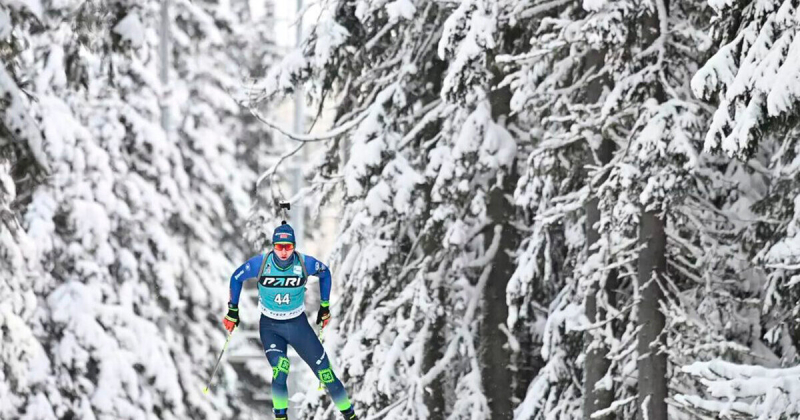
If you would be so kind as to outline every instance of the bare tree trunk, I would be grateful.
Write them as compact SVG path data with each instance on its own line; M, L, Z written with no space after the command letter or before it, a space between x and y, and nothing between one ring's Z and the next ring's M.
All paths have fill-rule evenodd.
M608 408L613 401L613 388L595 389L596 385L607 373L611 363L607 356L609 349L602 341L595 342L593 334L587 331L584 338L587 350L586 355L584 373L584 420L590 420L592 413ZM587 241L589 248L598 241L599 235L594 225L600 219L600 213L598 207L598 200L595 198L586 203L586 209ZM586 302L586 314L591 324L607 318L606 310L597 307L597 295L600 290L600 285L594 283L587 293ZM617 283L617 273L613 270L606 279L603 289L610 305L615 305L614 293ZM614 414L608 414L604 419L615 419ZM603 148L613 148L613 145L604 145Z
M593 413L608 408L613 401L613 389L596 389L596 385L607 373L611 363L606 357L610 349L600 340L596 340L592 332L587 332L584 337L584 343L587 350L584 369L584 420L589 420ZM587 250L599 241L599 233L595 226L600 219L599 202L598 198L592 198L585 204L586 220ZM597 307L597 295L600 290L600 284L592 284L586 295L586 314L589 321L593 323L606 318L606 310ZM588 164L607 165L611 160L615 147L614 143L608 139L603 139L597 152L599 162L595 162L590 156ZM587 86L585 103L595 103L599 100L608 81L603 78L597 78ZM605 52L595 50L587 54L584 65L585 73L600 68L604 65ZM607 278L603 287L604 293L608 298L610 304L614 304L613 291L616 287L616 272L611 272ZM615 415L611 414L604 417L604 419L614 419Z
M500 327L506 323L508 316L508 308L506 300L506 286L516 266L508 251L515 249L519 238L517 231L509 224L514 214L514 206L507 198L508 191L513 189L516 183L516 176L507 176L503 183L503 188L495 187L491 189L489 196L488 215L492 222L491 227L499 223L504 227L499 249L492 263L491 277L485 287L483 295L479 350L482 379L492 418L509 419L513 417L511 379L513 374L509 368L511 361L511 352L507 344L508 339ZM494 234L493 229L487 229L486 244L492 243ZM513 169L509 172L514 173Z
M641 329L639 333L637 347L639 357L637 361L638 377L638 399L637 420L667 420L667 408L666 399L668 395L667 376L667 355L659 350L666 345L666 336L663 331L666 324L665 316L659 308L664 298L664 294L657 281L663 278L666 270L666 245L665 222L657 212L643 209L640 219L639 245L646 245L640 252L638 264L638 284L640 299L637 310L638 314L638 325ZM652 45L660 36L660 15L655 11L643 17L641 38L645 41L646 46ZM654 97L662 104L666 99L662 85L655 85ZM663 0L664 9L669 10L669 0Z
M613 388L596 388L598 382L606 376L611 364L607 356L609 349L604 343L600 342L586 352L584 391L584 420L590 420L592 414L610 407L614 398ZM595 285L590 291L586 303L586 315L591 323L606 319L606 311L597 307L597 293L600 289ZM616 272L611 272L608 277L604 289L609 299L609 304L615 304L612 291L617 282ZM585 341L587 348L592 344L593 338L591 334L586 334ZM616 415L612 413L603 417L603 420L614 419Z
M513 417L512 399L513 395L512 382L513 373L510 368L512 355L508 344L508 338L501 328L507 322L508 310L506 299L506 287L515 269L515 264L509 252L515 250L519 241L518 231L511 224L515 217L515 206L506 198L513 194L518 178L515 163L504 174L501 187L493 186L489 192L487 213L491 222L486 230L485 243L487 247L493 242L495 233L492 227L499 224L503 226L499 248L492 262L492 268L489 280L483 291L479 333L480 340L478 349L481 369L481 376L492 419L509 419ZM489 96L492 118L504 122L511 111L510 104L512 93L509 86L492 91ZM502 80L502 72L497 68L492 68L496 81Z
M667 420L667 355L659 350L666 344L663 332L665 325L665 317L660 308L660 304L664 298L663 292L656 281L650 281L655 277L661 278L664 274L666 265L665 247L666 241L664 221L654 212L643 212L640 222L640 236L639 243L647 245L639 255L638 277L640 300L638 307L638 324L641 328L638 339L638 403L637 420Z
M430 370L442 356L442 351L446 344L444 338L444 332L445 320L443 314L436 310L434 315L435 319L431 326L429 338L424 355L423 364L425 371ZM445 395L442 377L438 377L429 384L427 391L424 395L424 403L429 412L429 420L441 420L445 418ZM441 308L443 304L442 293L441 282L438 287L431 294Z
M446 319L445 317L446 311L431 311L433 319L430 326L429 333L423 356L423 371L428 371L434 367L437 361L443 357L443 352L446 345L445 336ZM444 420L446 412L445 389L445 375L438 375L427 387L423 397L425 406L429 413L429 420ZM428 234L420 238L420 245L424 255L435 255L439 246L438 238L441 231L441 225L435 225ZM446 308L442 279L431 282L431 295L434 307ZM431 274L435 268L437 276L443 276L444 267L437 267L424 265L425 269ZM426 196L430 197L432 185L428 184L424 187ZM421 219L427 220L431 209L426 209L426 216Z

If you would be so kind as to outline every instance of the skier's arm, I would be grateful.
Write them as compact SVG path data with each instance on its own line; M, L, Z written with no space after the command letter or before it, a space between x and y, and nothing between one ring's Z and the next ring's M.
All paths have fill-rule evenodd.
M229 303L237 306L244 281L257 277L263 258L263 254L260 254L251 258L236 270L233 273L230 280L230 288Z
M329 302L332 280L330 271L327 266L313 257L306 255L305 260L306 271L309 275L313 275L319 278L321 302L321 306L325 307L329 306Z

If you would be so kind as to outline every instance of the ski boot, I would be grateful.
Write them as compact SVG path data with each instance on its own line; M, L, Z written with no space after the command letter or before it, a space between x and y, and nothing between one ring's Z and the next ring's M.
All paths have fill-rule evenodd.
M341 411L342 415L343 415L345 420L358 420L358 419L355 412L353 407L351 406L349 409Z
M288 420L288 416L287 409L274 409L274 414L275 420Z

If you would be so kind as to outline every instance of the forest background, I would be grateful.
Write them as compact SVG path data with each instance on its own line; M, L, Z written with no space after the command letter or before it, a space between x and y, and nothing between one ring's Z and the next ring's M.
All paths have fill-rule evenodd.
M327 260L334 275L333 319L325 343L362 417L390 419L786 419L800 416L800 327L800 148L797 116L800 93L800 11L794 1L646 0L330 0L321 2L300 47L284 53L277 48L272 3L240 0L170 0L169 43L163 43L162 3L155 0L0 0L0 411L2 419L224 419L268 416L269 370L265 360L229 358L209 396L201 393L226 334L219 324L226 304L228 279L235 265L267 246L278 217L276 201L290 198L304 207L309 243L321 210L335 208L341 217ZM332 419L335 410L313 385L291 388L294 414L304 418ZM270 112L301 91L310 128L331 112L330 128L300 132ZM302 192L286 186L297 153L304 155Z

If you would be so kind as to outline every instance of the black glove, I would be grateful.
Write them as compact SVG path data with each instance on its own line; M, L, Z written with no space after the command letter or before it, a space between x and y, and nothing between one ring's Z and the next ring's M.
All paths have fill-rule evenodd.
M324 328L328 323L330 321L330 317L331 317L329 308L326 304L326 306L321 306L318 312L316 323Z
M229 332L233 332L234 328L238 326L240 322L239 317L238 308L237 304L228 303L228 311L223 321L224 326Z

